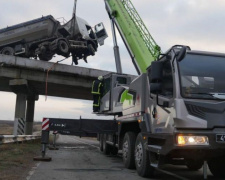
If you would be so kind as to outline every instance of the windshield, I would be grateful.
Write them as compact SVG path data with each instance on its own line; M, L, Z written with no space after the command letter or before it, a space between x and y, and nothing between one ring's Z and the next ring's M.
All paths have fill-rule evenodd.
M180 73L181 91L181 95L184 97L190 98L207 99L219 99L224 100L225 98L225 57L220 57L205 55L187 54L185 58L180 62L178 62L179 69Z

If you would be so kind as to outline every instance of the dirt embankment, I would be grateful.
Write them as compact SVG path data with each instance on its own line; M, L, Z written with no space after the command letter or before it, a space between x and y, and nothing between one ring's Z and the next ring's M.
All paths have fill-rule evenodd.
M12 135L13 133L13 121L0 121L0 134L5 135Z
M28 175L28 173L35 164L36 162L33 161L33 157L41 154L40 150L41 146L40 140L34 140L36 141L17 144L6 144L0 145L0 180L25 180Z
M12 135L13 133L13 131L14 121L6 121L0 120L0 134L3 135ZM33 128L33 132L41 131L41 122L34 122Z

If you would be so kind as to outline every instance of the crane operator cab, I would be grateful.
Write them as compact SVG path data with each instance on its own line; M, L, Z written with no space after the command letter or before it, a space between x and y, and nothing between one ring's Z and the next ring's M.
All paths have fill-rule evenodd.
M131 82L131 77L127 75L112 73L111 73L104 76L103 85L103 92L100 104L100 110L99 114L118 115L120 115L122 111L123 104L123 100L124 92L127 92L128 87Z

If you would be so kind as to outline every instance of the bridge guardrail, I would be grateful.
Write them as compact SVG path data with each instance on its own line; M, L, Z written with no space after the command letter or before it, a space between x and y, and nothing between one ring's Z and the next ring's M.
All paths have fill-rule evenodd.
M2 144L6 144L20 142L33 140L42 138L40 137L42 136L34 135L20 135L16 136L12 135L0 135L0 145Z

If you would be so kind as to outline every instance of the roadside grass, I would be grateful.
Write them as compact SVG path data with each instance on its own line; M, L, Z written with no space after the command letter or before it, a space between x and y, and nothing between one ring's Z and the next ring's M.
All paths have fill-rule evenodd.
M13 133L13 123L9 124L10 123L0 123L0 134L5 135L12 135ZM41 125L42 124L38 123L35 122L33 126L33 132L41 131Z
M41 146L40 140L35 140L32 142L26 142L18 144L4 144L0 145L0 180L19 180L26 179L26 177L31 168L34 166L35 162L33 162L33 157L41 154L40 150Z
M0 134L7 135L12 135L13 133L13 126L8 124L0 124Z

